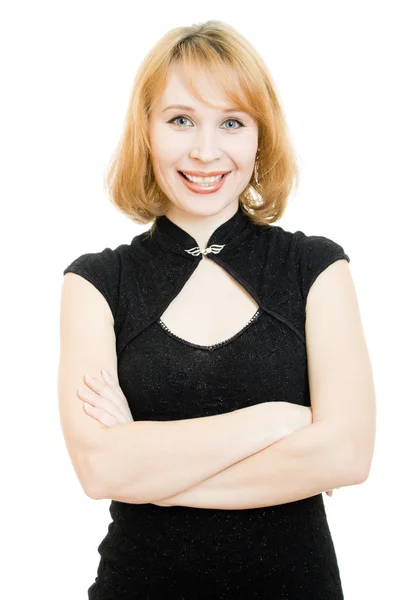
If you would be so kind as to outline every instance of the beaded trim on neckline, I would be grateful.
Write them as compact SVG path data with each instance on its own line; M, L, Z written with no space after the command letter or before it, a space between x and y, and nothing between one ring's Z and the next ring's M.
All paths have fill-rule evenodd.
M202 345L191 342L173 333L160 318L157 320L157 324L159 324L166 333L177 340L185 344L199 349L210 350L220 347L224 346L238 337L258 318L261 312L260 306L244 327L243 327L235 334L227 339L215 344L211 345Z

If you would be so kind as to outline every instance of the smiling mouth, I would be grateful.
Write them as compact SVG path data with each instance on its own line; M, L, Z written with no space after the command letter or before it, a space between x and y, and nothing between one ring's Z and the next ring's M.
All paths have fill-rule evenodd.
M191 182L194 183L194 182L187 177L184 172L180 171L177 172L182 175L186 180ZM231 172L226 172L228 173L223 173L219 180L217 181L221 181L224 177L230 173Z

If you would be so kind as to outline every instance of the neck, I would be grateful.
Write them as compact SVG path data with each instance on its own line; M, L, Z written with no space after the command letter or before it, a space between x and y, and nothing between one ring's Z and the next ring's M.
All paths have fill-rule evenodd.
M237 211L239 206L237 202L233 202L217 213L212 215L201 215L190 213L173 206L169 209L165 216L171 221L180 227L195 239L200 248L205 248L213 232L222 224L232 217Z

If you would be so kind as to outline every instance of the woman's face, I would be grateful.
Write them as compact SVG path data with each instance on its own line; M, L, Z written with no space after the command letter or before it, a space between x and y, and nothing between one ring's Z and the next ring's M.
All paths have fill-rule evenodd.
M238 205L239 196L248 184L253 172L255 158L258 146L258 124L246 113L235 111L223 112L231 107L223 101L222 96L216 95L216 83L204 76L198 78L198 85L204 99L218 105L218 110L194 98L185 83L180 65L174 65L170 72L164 92L155 104L149 118L149 131L151 150L151 160L157 183L169 199L171 204L166 214L186 212L195 215L214 215L232 204ZM188 172L199 171L205 173L229 173L222 178L222 186L210 193L203 193L207 188L188 187L179 171ZM167 108L179 104L187 108Z

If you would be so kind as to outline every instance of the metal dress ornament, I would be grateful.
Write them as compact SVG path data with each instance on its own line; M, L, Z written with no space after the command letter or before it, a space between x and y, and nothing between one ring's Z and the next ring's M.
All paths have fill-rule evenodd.
M214 244L205 249L201 249L200 247L194 247L185 251L190 254L196 256L202 254L203 256L208 254L211 253L217 254L222 250L225 245L220 245Z

